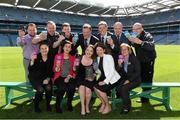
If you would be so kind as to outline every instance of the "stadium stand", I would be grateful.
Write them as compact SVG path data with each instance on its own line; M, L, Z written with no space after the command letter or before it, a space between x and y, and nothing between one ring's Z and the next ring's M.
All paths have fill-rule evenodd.
M122 22L125 25L124 30L128 30L131 31L131 25L136 22L140 22L140 23L144 24L144 29L152 34L153 34L156 44L180 44L180 9L176 9L163 12L160 12L152 14L133 16L127 16L121 17L113 16L109 17L99 16L89 16L73 14L66 13L60 12L45 11L43 10L29 9L14 7L1 6L0 9L0 46L12 46L16 45L17 30L19 26L26 25L30 22L35 22L38 26L38 32L45 30L45 23L49 20L51 20L57 23L57 31L61 31L61 24L65 22L69 22L71 25L73 33L74 32L81 32L82 25L85 23L89 23L92 25L94 34L96 31L97 33L97 25L99 21L104 20L108 23L110 32L114 32L112 27L115 22L118 21ZM76 11L78 9L72 9Z

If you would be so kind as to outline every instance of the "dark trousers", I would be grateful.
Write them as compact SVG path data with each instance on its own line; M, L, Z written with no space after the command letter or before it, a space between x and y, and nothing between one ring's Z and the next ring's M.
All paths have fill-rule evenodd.
M152 83L153 79L154 69L154 63L155 61L154 60L152 61L139 64L141 65L141 75L142 83ZM150 100L147 98L141 97L141 101L143 102L147 102ZM150 88L142 88L142 91L146 91L151 90L151 86Z
M56 85L58 89L56 93L56 110L60 110L61 108L61 104L63 97L66 91L67 99L67 104L68 108L70 106L72 106L72 102L73 98L75 92L76 84L74 79L70 79L68 83L65 83L64 80L66 78L62 77L59 77L59 78L55 80L55 85Z
M43 98L43 94L45 91L46 105L48 108L50 106L50 102L52 98L52 85L50 84L45 85L41 84L35 86L34 87L36 90L34 102L35 109L39 108L39 105Z
M116 90L117 92L117 96L121 98L122 100L122 105L123 103L122 108L123 109L125 109L130 110L131 106L130 93L131 90L139 86L141 82L140 83L140 79L139 81L134 81L124 85L124 81L126 80L122 80L119 85L118 85Z

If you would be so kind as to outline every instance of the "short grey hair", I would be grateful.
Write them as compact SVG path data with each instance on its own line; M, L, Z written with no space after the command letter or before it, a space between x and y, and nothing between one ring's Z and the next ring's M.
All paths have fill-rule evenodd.
M114 26L113 27L115 27L117 25L119 25L123 27L123 24L120 22L115 22Z

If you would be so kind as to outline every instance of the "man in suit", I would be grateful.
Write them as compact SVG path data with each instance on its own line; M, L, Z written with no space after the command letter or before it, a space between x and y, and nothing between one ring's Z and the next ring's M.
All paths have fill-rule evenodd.
M110 36L112 36L112 33L108 32L108 26L106 22L104 21L100 21L98 25L98 29L99 33L97 35L98 39L99 37L100 42L104 43L104 45L108 45L107 41L107 37Z
M128 39L128 37L127 39L123 32L122 29L123 31L123 26L121 22L116 22L113 27L114 27L114 34L112 35L112 39L113 39L115 43L114 42L115 47L119 53L119 46L123 43L127 43L125 44L131 45L131 43Z
M135 23L132 28L134 30L132 31L137 33L137 37L135 38L128 37L130 38L128 38L130 42L132 42L135 49L136 55L139 61L140 61L141 71L141 78L143 83L152 83L154 71L154 65L156 56L156 52L155 47L153 36L149 33L145 31L144 30L141 23ZM143 103L148 103L149 101L149 99L143 97L142 96L141 101L137 101ZM151 90L151 88L142 88L143 91Z
M128 39L124 34L122 30L123 30L123 24L120 22L116 22L113 27L114 29L114 34L112 36L113 41L112 41L111 45L112 44L111 46L114 46L113 53L114 53L115 63L117 65L118 56L120 52L120 48L119 50L121 44L124 43L129 44L127 45L131 46L131 43ZM133 53L133 50L132 51Z
M100 21L98 25L98 29L99 33L97 35L98 39L99 37L100 42L104 43L105 47L106 47L107 53L112 55L115 60L115 56L117 53L117 49L115 47L115 43L114 45L115 42L112 38L112 32L111 34L108 30L108 26L106 22L104 21Z
M85 24L83 25L82 34L79 34L77 42L75 46L76 49L78 46L81 46L83 52L83 54L86 48L89 44L94 45L99 41L99 39L93 35L92 34L92 29L90 24Z

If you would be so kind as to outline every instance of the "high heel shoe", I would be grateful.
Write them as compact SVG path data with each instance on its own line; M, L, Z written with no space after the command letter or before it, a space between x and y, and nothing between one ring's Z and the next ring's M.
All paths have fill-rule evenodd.
M83 117L87 116L86 115L86 113L82 113L82 111L80 115Z
M108 107L106 107L102 113L103 114L107 114L111 112L112 110L110 106Z
M89 115L90 113L90 111L86 111L86 114Z

